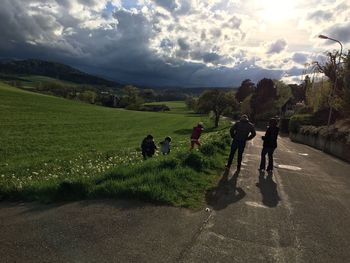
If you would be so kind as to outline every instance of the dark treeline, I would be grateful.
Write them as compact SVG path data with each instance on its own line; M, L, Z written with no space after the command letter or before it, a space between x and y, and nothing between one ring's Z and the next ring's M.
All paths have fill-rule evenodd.
M295 84L287 85L281 81L263 78L256 84L249 79L244 80L241 84L238 90L234 89L228 90L217 89L204 91L199 97L191 96L185 100L187 107L198 113L211 113L215 125L217 128L219 120L222 115L236 119L242 114L247 114L254 122L265 121L277 115L280 116L285 114L289 111L294 110L294 105L305 102L305 97L306 85L304 84L299 85Z

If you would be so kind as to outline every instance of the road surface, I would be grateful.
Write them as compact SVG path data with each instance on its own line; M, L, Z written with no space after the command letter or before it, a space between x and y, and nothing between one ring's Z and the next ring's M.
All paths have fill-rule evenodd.
M350 262L350 164L346 163L307 146L290 142L288 138L279 138L279 146L275 154L275 168L272 178L259 176L258 168L261 148L261 132L257 136L247 147L241 172L237 175L233 170L223 176L218 185L206 193L209 212L150 205L135 201L115 201L111 200L85 201L59 205L41 205L33 203L0 203L0 262Z

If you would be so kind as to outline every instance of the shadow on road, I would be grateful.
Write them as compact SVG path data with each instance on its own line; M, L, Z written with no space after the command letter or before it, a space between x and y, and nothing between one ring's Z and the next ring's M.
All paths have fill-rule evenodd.
M235 172L229 180L229 171L225 171L222 177L217 186L212 188L207 191L206 196L206 200L208 205L212 206L214 210L221 210L225 208L229 205L238 201L244 198L246 194L243 189L237 186L237 180L240 172Z
M265 178L265 172L260 172L259 177L259 182L255 185L259 188L262 195L262 202L265 206L270 207L275 207L277 206L280 199L277 189L277 185L273 180L272 173L268 173L268 174Z

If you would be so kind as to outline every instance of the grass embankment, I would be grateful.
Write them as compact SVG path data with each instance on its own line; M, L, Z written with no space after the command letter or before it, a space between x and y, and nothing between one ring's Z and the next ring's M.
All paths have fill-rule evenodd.
M184 104L176 103L178 108L173 114L129 111L100 107L66 100L59 98L28 92L0 84L0 197L4 199L15 199L47 201L105 197L120 197L137 198L180 206L197 207L204 200L205 190L214 184L217 174L216 169L223 166L222 154L229 140L213 130L203 135L203 142L207 142L202 151L188 154L188 140L192 127L199 121L207 121L206 117L185 112ZM157 156L151 160L142 161L139 146L143 137L149 133L155 136L157 143L167 135L173 138L173 149L170 156Z

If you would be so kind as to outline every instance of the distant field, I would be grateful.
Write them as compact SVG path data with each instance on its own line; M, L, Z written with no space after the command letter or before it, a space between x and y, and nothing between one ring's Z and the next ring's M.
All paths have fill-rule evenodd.
M183 102L162 102L172 108L173 114L131 111L101 107L25 91L8 86L0 83L0 126L0 194L9 197L19 195L25 197L29 195L29 199L42 199L43 191L54 191L50 188L57 189L61 182L68 179L90 180L102 177L122 165L131 167L142 163L139 148L141 141L146 134L153 134L157 142L170 135L173 139L173 154L188 150L188 140L192 127L200 121L204 121L207 127L211 126L206 117L192 114L186 110Z
M80 153L117 151L134 150L139 146L143 137L148 134L153 134L158 141L168 135L174 137L174 142L188 138L190 134L182 134L184 129L191 129L198 121L205 121L205 117L190 115L192 116L175 115L170 118L166 115L161 113L139 112L108 108L70 101L59 98L38 94L34 94L10 87L1 84L0 107L1 112L0 119L1 125L0 134L1 142L0 159L2 163L6 163L13 168L25 165L30 165L34 162L47 162L58 158L68 159ZM176 102L177 107L181 107L182 102Z
M161 101L163 102L158 102L146 103L147 106L147 104L156 105L161 105L163 104L168 106L171 110L172 111L166 112L163 113L169 113L174 114L172 113L179 114L192 114L187 108L184 102L185 101Z
M74 86L78 86L80 85L72 82L60 80L52 78L46 76L30 75L16 75L0 74L0 79L1 79L9 81L11 80L20 82L23 88L25 89L29 89L29 90L34 88L41 84L58 83L64 85Z

